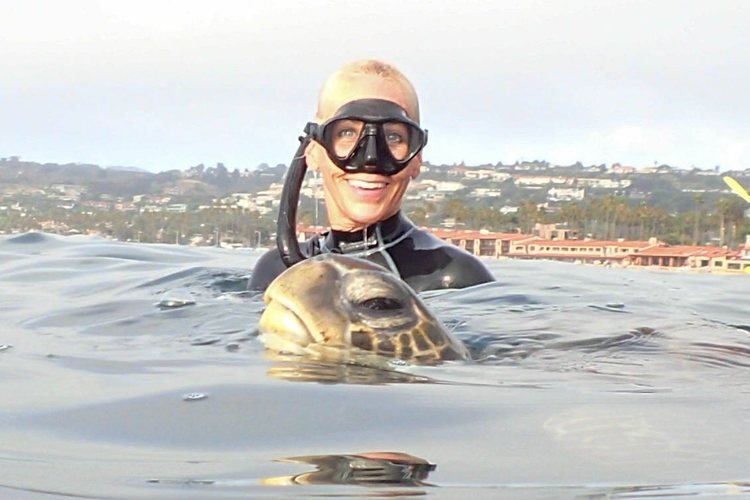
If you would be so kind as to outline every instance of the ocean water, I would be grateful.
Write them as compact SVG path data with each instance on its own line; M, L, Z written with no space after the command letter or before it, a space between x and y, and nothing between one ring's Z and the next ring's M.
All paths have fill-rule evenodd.
M0 498L256 498L428 496L438 498L580 498L717 497L750 493L750 277L606 268L552 262L487 261L499 281L469 289L425 295L427 304L470 348L476 361L424 368L394 363L390 372L268 359L257 337L257 323L264 304L258 295L243 291L259 252L123 243L87 237L64 237L32 233L0 237Z

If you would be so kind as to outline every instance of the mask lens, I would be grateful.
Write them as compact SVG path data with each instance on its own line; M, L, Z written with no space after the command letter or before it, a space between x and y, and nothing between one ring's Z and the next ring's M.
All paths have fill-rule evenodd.
M386 144L393 158L398 161L404 160L410 154L410 147L412 130L407 124L399 122L387 122L383 124L383 132Z
M326 140L330 146L334 154L341 158L348 157L356 147L358 143L364 128L364 121L348 119L342 119L334 122L329 125L326 131Z

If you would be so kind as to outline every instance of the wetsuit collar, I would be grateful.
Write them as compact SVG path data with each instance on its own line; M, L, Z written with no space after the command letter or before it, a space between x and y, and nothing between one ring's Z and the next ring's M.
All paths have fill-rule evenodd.
M389 247L403 237L407 232L411 232L415 228L412 222L399 211L399 212L389 218L372 225L361 231L348 232L333 230L326 234L321 243L321 248L325 251L347 254L365 252L376 247Z

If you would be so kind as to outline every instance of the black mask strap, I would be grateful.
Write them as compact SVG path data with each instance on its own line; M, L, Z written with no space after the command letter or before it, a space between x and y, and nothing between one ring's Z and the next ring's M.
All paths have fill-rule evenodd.
M306 258L302 252L297 239L296 224L300 191L307 169L305 151L312 138L309 124L305 127L306 137L299 137L300 145L287 172L281 196L277 225L277 246L282 260L286 266L290 267Z

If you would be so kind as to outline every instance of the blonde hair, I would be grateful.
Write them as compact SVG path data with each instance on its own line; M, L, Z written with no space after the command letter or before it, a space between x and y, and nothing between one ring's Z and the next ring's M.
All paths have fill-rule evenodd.
M319 94L317 113L318 119L323 118L322 103L327 93L337 85L350 83L358 77L364 75L375 76L392 83L404 90L409 104L407 112L413 120L419 123L420 119L419 103L416 91L411 83L402 72L389 63L373 59L363 59L346 64L332 74L325 82Z

